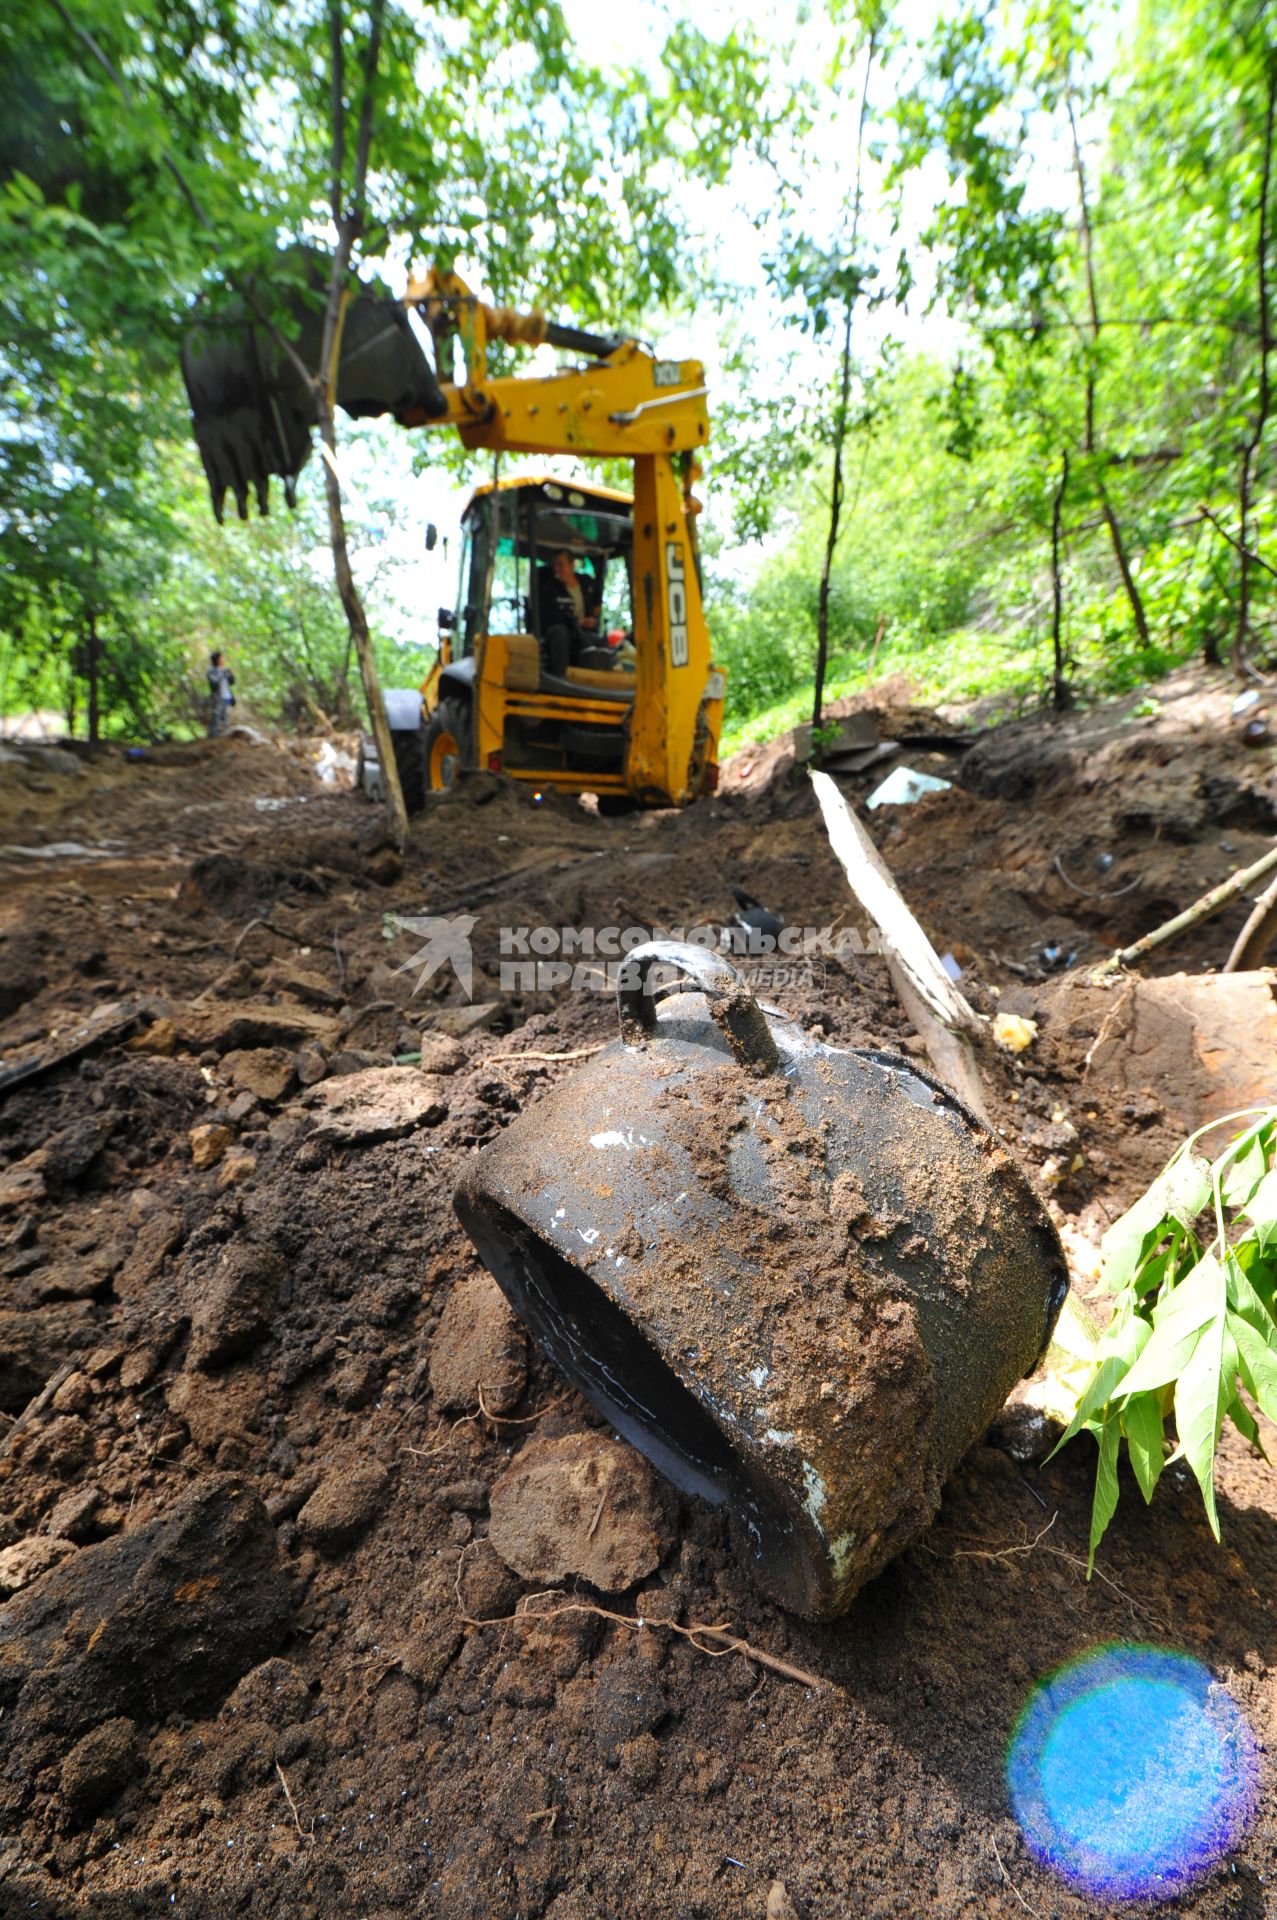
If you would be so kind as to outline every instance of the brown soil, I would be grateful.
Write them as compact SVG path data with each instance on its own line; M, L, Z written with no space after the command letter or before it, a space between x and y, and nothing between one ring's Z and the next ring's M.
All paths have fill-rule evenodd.
M642 1627L578 1611L520 1625L503 1619L536 1584L511 1571L488 1539L490 1495L518 1514L515 1460L548 1474L560 1439L579 1489L609 1484L590 1454L607 1432L486 1295L449 1197L472 1154L574 1065L552 1057L609 1040L616 1016L608 995L499 991L501 926L693 924L727 917L733 880L797 924L835 923L847 900L808 791L780 778L677 815L607 819L481 780L430 810L401 861L360 797L320 788L302 758L236 739L126 760L0 768L0 1061L52 1043L101 1006L146 1000L135 1031L0 1095L0 1404L12 1421L0 1449L0 1666L0 1914L339 1916L599 1920L636 1914L762 1920L777 1879L804 1919L1100 1913L1029 1860L1007 1806L1002 1757L1026 1692L1056 1664L1096 1642L1136 1638L1186 1647L1224 1677L1264 1743L1277 1718L1277 1478L1230 1435L1220 1465L1223 1548L1214 1546L1188 1475L1173 1467L1146 1511L1129 1481L1095 1581L1082 1580L1093 1458L1088 1442L1037 1468L980 1443L949 1479L936 1523L830 1626L805 1625L767 1603L730 1556L725 1516L637 1482L605 1532L608 1564L625 1565L624 1514L635 1514L660 1565L620 1593L563 1583ZM1092 1242L1176 1143L1174 1034L1144 1071L1121 1053L1115 994L1065 988L1038 959L1048 945L1097 961L1265 850L1277 826L1274 758L1232 738L1226 684L1188 674L1157 689L1160 711L1017 722L961 755L907 755L962 785L872 821L876 842L976 1006L1033 1013L1041 1032L1026 1053L993 1059L991 1101L1007 1139L1049 1195L1071 1247ZM767 996L838 1044L915 1049L878 959L827 960ZM1277 1862L1277 1826L1266 1804L1238 1855L1175 1909L1208 1920L1262 1920ZM386 914L472 913L478 1028L449 966L413 994L413 934L387 939ZM1154 974L1218 966L1246 915L1243 903L1169 949ZM818 1690L666 1629L727 1621L747 1642L825 1682ZM12 851L60 842L95 850L40 860ZM846 784L860 798L889 764Z

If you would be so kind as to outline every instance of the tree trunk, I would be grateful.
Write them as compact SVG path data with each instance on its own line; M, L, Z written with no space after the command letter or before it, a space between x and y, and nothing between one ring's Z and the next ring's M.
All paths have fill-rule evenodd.
M347 289L353 246L363 229L365 186L373 131L374 93L384 15L384 0L371 0L367 41L362 64L362 88L353 173L348 202L344 196L346 125L344 90L344 25L340 0L329 0L330 58L330 203L337 236L325 310L320 361L316 386L330 536L336 582L359 667L370 724L376 742L394 843L402 851L409 837L408 818L378 678L365 610L351 568L336 457L335 398Z
M1143 601L1128 558L1123 533L1103 482L1097 479L1103 514L1109 532L1114 554L1140 642L1147 649L1151 646L1149 629Z
M1085 167L1071 94L1066 99L1078 193L1079 223L1091 335L1092 353L1087 363L1085 391L1085 452L1094 459L1096 452L1096 362L1102 325L1099 311L1094 262L1093 239ZM1146 611L1129 559L1121 526L1097 467L1096 483L1116 562L1141 645L1148 649L1150 640Z
M850 383L851 338L853 306L849 296L845 320L839 410L835 425L835 440L829 516L819 589L816 656L813 701L813 729L822 725L824 684L827 670L830 585L833 560L838 536L843 497L843 454Z
M1053 674L1052 701L1054 710L1060 713L1072 705L1072 695L1067 682L1062 636L1063 592L1061 570L1062 515L1069 474L1068 452L1061 452L1061 472L1052 505L1051 555L1053 596L1052 615Z
M817 643L813 700L813 729L822 725L824 685L827 670L830 582L843 502L843 460L850 392L852 328L855 295L848 289L841 359L839 394L834 421L834 454L829 517L818 599ZM869 88L877 51L877 26L870 31L866 47L866 66L858 123L856 170L852 223L848 251L853 267L863 201L863 165L865 129L867 121Z
M1232 655L1233 667L1240 677L1245 673L1245 644L1249 633L1252 556L1250 552L1249 525L1253 479L1266 428L1271 402L1269 366L1272 338L1268 277L1268 218L1271 183L1275 117L1277 113L1277 50L1269 51L1265 65L1266 98L1258 222L1256 238L1256 268L1259 335L1259 382L1255 418L1251 433L1242 449L1239 476L1239 522L1238 547L1240 558L1238 612Z
M382 700L365 610L354 577L350 562L340 487L335 469L335 427L327 392L320 397L319 421L322 444L331 456L324 463L330 541L337 587L357 657L367 709L378 752L394 843L402 851L409 837L408 819L388 722Z
M87 617L85 656L87 691L87 727L88 741L91 746L98 745L100 737L100 645L95 611L91 609Z

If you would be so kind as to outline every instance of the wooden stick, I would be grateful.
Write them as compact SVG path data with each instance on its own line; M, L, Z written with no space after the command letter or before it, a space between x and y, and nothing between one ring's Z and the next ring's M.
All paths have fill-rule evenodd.
M1277 845L1250 867L1239 871L1204 895L1190 907L1158 927L1128 948L1117 951L1097 971L1103 976L1133 964L1185 931L1213 916L1256 881L1277 869Z
M76 1368L73 1360L62 1364L55 1372L12 1424L0 1448L0 1458L8 1455L16 1438L49 1403L58 1389Z
M815 771L811 776L831 844L859 904L878 930L895 992L924 1045L935 1071L978 1117L990 1125L973 1039L983 1028L979 1017L957 990L865 830L830 777Z
M1277 879L1274 879L1258 900L1236 941L1222 970L1225 974L1245 971L1262 967L1277 931Z

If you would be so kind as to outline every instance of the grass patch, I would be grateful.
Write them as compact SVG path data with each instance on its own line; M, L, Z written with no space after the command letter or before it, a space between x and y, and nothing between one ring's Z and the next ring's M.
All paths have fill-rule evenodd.
M1044 704L1049 698L1051 656L1040 640L1023 634L968 629L921 641L903 635L881 647L871 672L864 654L839 654L832 659L826 681L827 702L851 696L897 673L907 677L920 703L933 706L959 701L989 700L994 704L983 718L990 724ZM1165 675L1194 654L1194 643L1137 648L1099 638L1073 647L1074 670L1070 682L1078 706L1123 693ZM732 711L729 675L728 706L720 748L722 759L810 720L811 686L809 681L768 706L743 713Z

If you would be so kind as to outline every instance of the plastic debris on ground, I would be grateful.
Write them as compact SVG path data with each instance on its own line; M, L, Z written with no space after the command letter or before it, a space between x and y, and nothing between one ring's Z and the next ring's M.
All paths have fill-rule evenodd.
M1004 1050L1016 1054L1024 1051L1037 1038L1038 1026L1034 1019L1012 1013L999 1013L993 1021L992 1032L995 1043Z
M925 794L949 789L952 783L944 779L901 766L894 769L866 800L865 805L870 810L886 805L911 805Z
M334 745L331 741L325 740L321 745L314 759L315 770L320 780L326 785L347 788L355 784L356 757Z

